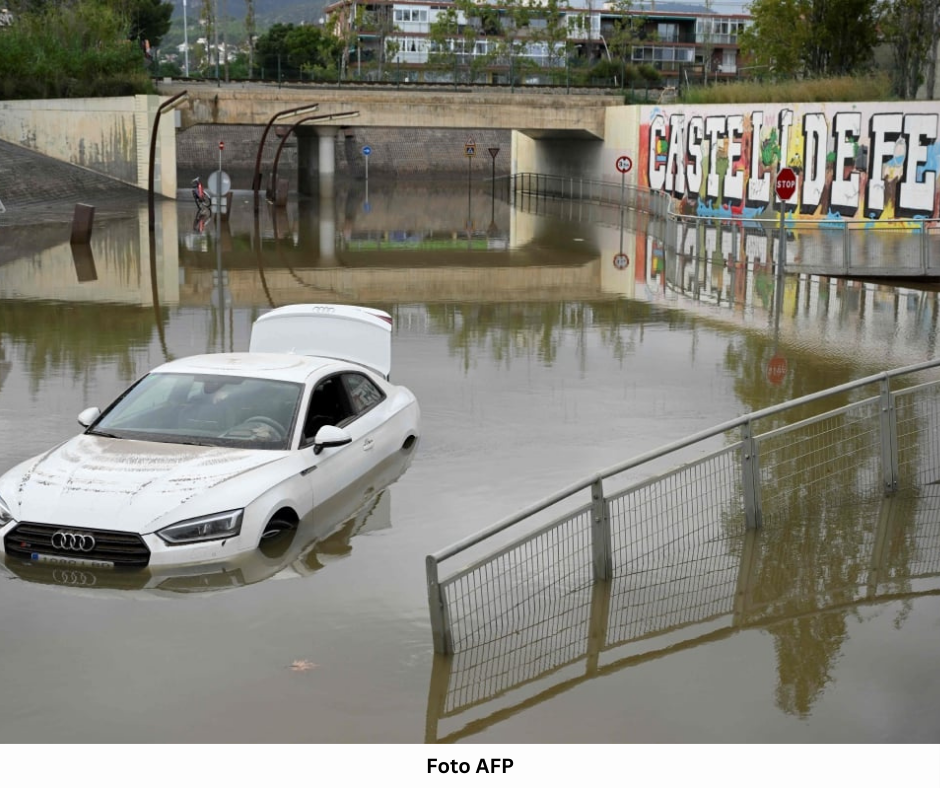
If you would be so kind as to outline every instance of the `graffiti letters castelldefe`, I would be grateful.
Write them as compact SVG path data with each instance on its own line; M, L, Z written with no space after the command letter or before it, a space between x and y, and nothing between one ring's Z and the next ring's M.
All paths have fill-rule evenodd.
M773 186L778 169L788 165L798 174L798 186L785 211L805 218L842 219L878 219L937 218L940 207L940 144L938 140L938 102L888 103L775 106L745 111L739 106L701 107L653 107L643 110L640 133L640 182L653 190L668 192L680 201L680 211L703 216L754 217L776 206Z

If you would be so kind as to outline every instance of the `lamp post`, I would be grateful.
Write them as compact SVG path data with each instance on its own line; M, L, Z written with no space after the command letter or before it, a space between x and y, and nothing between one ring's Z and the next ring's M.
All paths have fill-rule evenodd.
M151 136L148 176L148 224L151 235L155 228L154 187L155 152L158 128L161 115L181 101L186 96L188 91L182 91L161 104L158 108L155 118Z
M218 87L220 84L219 57L219 33L218 29L219 25L218 6L218 0L215 0L214 7L214 32L215 66L215 74L217 85Z
M190 76L189 69L189 54L188 33L187 10L187 0L183 0L183 16L184 38L184 74L187 78Z
M252 184L254 195L254 210L257 211L258 207L258 194L261 183L261 158L266 137L271 127L278 118L295 116L301 114L314 111L318 108L319 104L310 104L295 109L280 111L272 116L265 128L258 146L256 161Z
M277 180L277 174L279 159L286 142L292 133L302 124L307 122L326 121L355 118L359 115L359 111L347 111L349 112L336 113L325 115L302 118L294 123L282 138L278 146L273 163L269 191L276 205L278 201Z

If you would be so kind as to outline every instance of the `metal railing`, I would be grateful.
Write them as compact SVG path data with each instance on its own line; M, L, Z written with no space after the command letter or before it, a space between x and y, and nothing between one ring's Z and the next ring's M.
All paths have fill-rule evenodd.
M851 507L827 506L824 498L815 497L817 516L797 530L780 527L773 535L727 529L709 555L682 552L680 543L627 575L608 583L591 583L569 590L574 581L540 595L540 605L521 627L503 629L498 637L449 657L435 657L430 681L426 741L452 743L595 678L721 640L748 629L774 630L786 649L800 647L806 673L829 679L840 651L826 648L805 649L805 642L794 643L795 622L825 619L832 622L859 615L860 606L893 603L911 604L916 598L940 595L940 492L933 490L916 496L895 495ZM781 685L793 682L792 664L779 664ZM838 637L839 626L828 627Z
M723 264L744 263L777 264L780 218L768 210L768 218L734 216L726 208L709 216L681 214L674 210L676 202L670 194L627 183L622 192L619 179L593 179L532 173L518 173L511 176L513 196L527 209L541 210L540 200L560 200L620 207L622 199L633 210L668 219L661 236L669 255L710 260L717 254ZM931 218L890 219L794 218L788 215L785 219L786 235L784 268L787 272L850 277L940 277L940 220Z
M622 195L629 203L632 209L663 216L668 214L673 198L668 194L652 191L647 188L631 184L622 184L620 178L602 179L594 179L572 176L547 175L536 173L517 173L510 176L511 182L511 192L516 199L524 195L534 196L536 204L540 198L555 200L568 200L617 206L621 204Z
M897 379L940 369L939 359L870 376L733 419L587 477L499 522L426 558L428 600L435 652L447 654L477 647L521 628L544 603L544 589L565 587L566 604L574 605L593 583L652 574L659 578L651 586L668 581L671 566L698 567L688 581L705 608L724 594L737 563L721 546L724 535L755 530L783 516L800 512L811 496L833 505L887 495L934 481L940 476L940 380L921 381L893 391ZM486 544L493 548L464 568L442 576L441 564ZM604 483L623 476L660 471L610 495ZM669 470L660 470L665 460L684 463ZM527 532L512 538L521 526ZM785 416L801 417L790 424Z
M940 277L940 221L932 219L876 220L831 220L795 219L787 217L785 221L786 236L784 267L786 272L863 278L868 277ZM736 219L680 215L670 212L668 217L671 227L665 239L667 251L679 255L710 258L716 252L725 263L759 262L776 264L778 255L779 219Z

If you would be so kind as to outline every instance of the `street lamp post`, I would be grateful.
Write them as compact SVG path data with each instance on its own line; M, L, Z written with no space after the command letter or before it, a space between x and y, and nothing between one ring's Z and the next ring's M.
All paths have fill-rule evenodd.
M189 54L188 33L187 10L187 0L183 0L183 16L184 38L184 74L187 78L190 76L189 67Z
M254 194L254 210L257 211L259 203L258 196L262 178L261 173L261 159L266 137L271 127L278 118L289 117L314 111L320 106L316 103L294 109L282 111L274 114L269 121L264 130L257 151L255 169L252 182L252 186Z
M151 235L155 228L154 185L155 156L157 136L160 118L163 113L173 107L185 97L188 91L182 91L161 104L158 108L154 121L151 137L148 173L148 225Z

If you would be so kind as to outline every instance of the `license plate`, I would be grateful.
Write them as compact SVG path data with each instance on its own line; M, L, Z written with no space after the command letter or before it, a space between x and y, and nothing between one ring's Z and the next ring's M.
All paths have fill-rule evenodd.
M40 563L64 566L79 566L99 568L113 568L115 563L108 561L71 557L47 555L36 553L32 553L31 559Z

